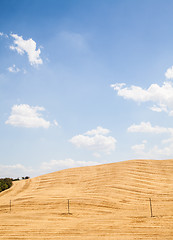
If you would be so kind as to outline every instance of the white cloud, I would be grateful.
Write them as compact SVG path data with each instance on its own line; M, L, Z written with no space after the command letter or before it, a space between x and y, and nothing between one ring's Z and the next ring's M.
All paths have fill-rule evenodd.
M24 40L22 36L18 36L17 34L11 34L11 36L15 39L14 41L14 45L11 45L10 48L12 50L16 50L20 55L24 55L22 54L27 53L29 61L31 65L38 65L43 63L42 59L40 57L41 52L40 47L37 51L36 48L36 42L31 38L27 40Z
M144 142L141 144L135 145L131 147L134 152L135 156L136 157L148 159L164 159L172 157L173 153L173 141L171 141L171 142L168 146L164 147L159 147L156 145L150 149L148 151L146 148L146 141L142 141Z
M160 106L153 105L155 106L150 107L151 110L157 112L163 112L161 111L166 112L168 112L166 105L162 104L158 105ZM169 116L171 112L172 111L170 111Z
M19 67L18 69L14 63L13 66L9 67L8 70L9 72L16 73L20 71Z
M89 149L95 151L102 151L108 154L109 153L114 150L115 150L115 146L116 140L112 137L111 136L107 137L101 135L97 135L92 137L82 135L79 135L75 136L69 141L78 147L80 148L81 147Z
M26 74L27 73L26 69L23 69L23 73Z
M38 107L38 106L33 107L26 104L21 104L19 105L14 105L12 108L12 110L11 114L8 119L5 123L17 127L36 128L41 127L45 128L49 128L50 126L50 122L43 119L40 113L38 112L46 110L42 107Z
M118 92L118 95L124 97L126 99L131 99L138 102L145 102L151 100L150 98L151 98L150 90L145 90L140 87L136 86L131 86L130 88L124 87L127 85L124 83L118 83L116 84L112 84L111 87Z
M9 165L4 165L0 164L0 176L2 177L6 177L15 178L29 175L34 173L34 170L33 169L29 167L29 168L24 166L24 165L19 164Z
M138 144L131 147L135 155L135 157L146 158L161 159L168 158L172 157L173 153L173 128L169 128L157 126L152 126L150 122L142 122L138 125L136 125L134 124L128 128L128 132L148 133L152 133L157 134L165 133L170 134L170 137L161 141L161 146L155 145L149 149L146 149L146 147L147 141L143 141L142 144ZM167 146L163 146L163 144L167 144Z
M58 122L55 120L53 122L55 126L59 126Z
M87 44L85 39L83 35L79 33L69 32L65 31L63 32L62 32L60 36L70 45L76 49L79 50L86 50L87 48Z
M91 130L86 132L85 135L92 135L90 136L95 135L99 135L97 134L105 135L109 133L111 131L108 129L103 128L99 126L95 129L93 129Z
M39 167L40 168L35 169L31 167L27 167L21 164L6 165L0 164L0 176L4 178L5 177L15 178L19 177L19 178L23 177L28 176L32 177L37 176L44 174L46 174L49 172L53 172L65 169L78 167L91 166L102 164L100 162L92 161L76 161L70 158L66 158L68 159L60 160L53 160L45 162L42 162Z
M169 133L173 134L173 128L168 128L157 126L152 126L150 122L141 122L139 125L135 124L131 125L127 130L129 132L148 133L154 133L158 134L165 133Z
M0 37L3 37L8 38L8 35L3 33L4 32L0 32Z
M139 154L143 154L144 149L145 151L145 146L147 142L145 139L142 143L142 144L133 145L131 148L135 153L139 155Z
M116 139L111 136L106 136L102 135L105 134L109 133L109 131L108 129L104 129L101 127L97 127L97 128L87 132L84 134L77 135L70 139L70 142L79 148L85 148L95 152L93 153L95 154L99 152L103 152L107 154L109 154L113 151L115 150Z
M173 135L171 135L171 137L167 139L162 140L162 144L173 144Z
M169 79L173 79L173 66L170 68L168 68L165 74L166 78Z
M48 162L43 162L41 165L41 169L45 171L45 170L48 171L55 171L64 169L69 168L80 167L87 166L91 166L100 164L99 162L89 161L76 161L70 158L63 160L52 160Z
M134 101L139 103L144 102L152 102L157 105L155 105L149 109L157 112L164 111L169 113L169 115L173 115L173 84L170 82L164 82L162 86L160 86L157 84L152 84L148 89L144 89L138 86L136 86L126 87L126 83L122 83L112 84L111 86L116 92L117 90L117 94L125 99L130 99Z
M97 158L100 158L101 156L102 155L96 152L92 154L94 155L93 156Z

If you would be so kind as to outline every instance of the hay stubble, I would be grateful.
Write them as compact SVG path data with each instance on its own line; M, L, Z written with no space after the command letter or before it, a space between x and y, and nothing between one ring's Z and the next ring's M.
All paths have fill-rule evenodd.
M78 168L65 170L48 174L31 179L14 182L13 187L0 194L0 239L7 240L42 240L63 239L67 240L78 239L96 239L124 240L145 239L152 240L156 239L163 240L173 240L173 160L156 161L148 160L135 160L91 167ZM149 198L152 198L153 217L150 216L150 205ZM69 215L68 212L68 198L69 200ZM10 199L12 205L10 210Z

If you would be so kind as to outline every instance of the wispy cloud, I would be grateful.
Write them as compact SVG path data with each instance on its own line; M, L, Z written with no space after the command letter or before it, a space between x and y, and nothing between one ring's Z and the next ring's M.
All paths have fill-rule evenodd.
M68 45L76 49L77 50L86 50L88 47L87 43L84 37L81 33L78 33L65 31L63 33L62 31L60 35L67 44L68 42Z
M36 48L36 42L31 38L27 40L24 40L22 36L18 36L17 34L11 34L11 38L12 36L14 39L14 45L11 45L10 48L11 50L15 50L21 55L23 55L25 52L28 56L28 59L30 64L35 66L43 63L43 61L40 56L41 52L40 47L37 51Z
M153 111L158 112L168 112L166 105L162 104L159 104L159 106L155 105L154 105L151 107L149 108Z
M130 126L127 130L128 132L135 133L133 132L140 133L156 133L154 134L168 133L173 134L173 128L169 128L158 126L152 126L150 122L142 122L139 124L134 124Z
M72 168L88 166L92 166L101 164L101 162L91 161L80 161L74 160L70 158L66 158L68 159L60 160L54 160L46 161L41 163L38 168L29 167L22 164L16 163L18 164L8 165L0 164L0 176L3 177L10 177L15 178L19 177L28 176L32 177L37 176L51 172L53 172L65 169Z
M6 177L15 178L24 176L29 175L29 176L33 174L34 174L35 171L30 167L25 167L25 166L21 164L17 164L9 165L0 164L0 176L2 177Z
M58 122L55 120L53 122L55 126L59 126Z
M143 155L146 145L147 141L146 140L142 140L144 141L140 144L133 145L131 148L137 155Z
M144 140L142 143L142 144L133 145L131 148L133 151L135 155L135 157L143 158L148 159L163 159L172 157L173 153L173 138L172 141L169 142L168 146L163 146L159 147L158 145L155 145L149 149L147 149L147 145L146 147L147 141Z
M78 167L91 166L100 164L99 162L91 161L76 161L70 158L62 160L52 160L48 162L43 162L41 165L41 169L45 171L45 170L48 171L53 171L62 170L62 169Z
M133 151L135 155L135 157L146 158L161 159L168 158L172 157L173 151L173 128L170 128L158 126L152 126L150 122L142 122L138 125L134 124L132 125L128 128L128 132L135 133L139 133L158 134L169 134L169 138L162 140L160 144L158 145L154 145L153 147L147 148L147 144L149 142L145 140L140 144L133 145L131 148Z
M20 69L17 67L16 66L14 63L11 67L8 67L8 71L12 73L16 73L20 72Z
M35 128L43 127L44 128L49 128L50 126L50 122L43 119L41 114L38 112L46 110L42 107L35 106L35 107L27 105L28 104L21 104L19 105L14 105L12 108L11 114L8 119L5 123L16 127Z
M8 35L2 32L0 32L0 37L3 37L8 38Z

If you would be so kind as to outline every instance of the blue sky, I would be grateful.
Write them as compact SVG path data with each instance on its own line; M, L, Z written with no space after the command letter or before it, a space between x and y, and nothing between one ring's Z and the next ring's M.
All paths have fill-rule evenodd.
M172 48L173 38L173 2L168 0L164 1L154 0L143 1L127 0L64 0L24 0L1 0L0 5L0 133L0 176L19 177L26 175L34 176L66 168L107 163L139 158L165 159L172 158L173 152L173 127L172 123L173 113L173 52Z

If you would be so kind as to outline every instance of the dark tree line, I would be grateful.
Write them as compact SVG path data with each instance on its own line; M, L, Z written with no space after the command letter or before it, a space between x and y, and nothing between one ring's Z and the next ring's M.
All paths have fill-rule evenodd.
M0 192L1 192L11 187L12 185L12 179L10 178L0 178Z
M14 178L0 178L0 192L1 192L11 187L12 185L12 181L17 181L21 180L18 178L12 179ZM31 177L27 176L26 177L22 177L22 179L28 179Z

